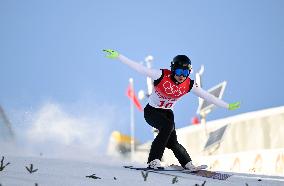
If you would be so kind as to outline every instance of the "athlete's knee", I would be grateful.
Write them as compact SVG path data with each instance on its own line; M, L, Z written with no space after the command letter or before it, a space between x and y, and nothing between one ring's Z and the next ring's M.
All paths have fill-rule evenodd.
M168 148L172 150L178 149L177 148L177 141L173 140L169 140L166 146Z
M172 150L174 150L178 148L179 144L177 140L177 139L176 135L172 133L170 139L169 139L166 147Z
M174 130L174 124L175 123L169 122L167 123L163 126L161 130L162 130L170 135Z

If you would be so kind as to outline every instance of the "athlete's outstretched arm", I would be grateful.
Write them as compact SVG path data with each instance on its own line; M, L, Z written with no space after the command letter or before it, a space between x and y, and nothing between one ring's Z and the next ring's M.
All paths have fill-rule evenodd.
M116 51L109 49L105 49L104 52L108 52L107 53L106 57L113 59L117 59L130 67L138 72L151 78L154 80L161 78L162 72L161 70L151 69L146 67L141 64L131 60L121 54L120 54Z
M194 84L192 88L192 92L199 97L204 99L209 102L215 104L217 106L225 108L230 110L234 110L240 107L240 102L231 103L229 104L222 100L214 96L201 88L196 84Z

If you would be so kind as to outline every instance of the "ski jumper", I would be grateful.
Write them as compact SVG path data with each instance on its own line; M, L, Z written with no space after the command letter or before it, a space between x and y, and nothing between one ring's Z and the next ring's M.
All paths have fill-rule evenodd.
M177 138L175 127L174 116L172 109L176 102L184 95L190 91L194 83L194 81L187 78L183 83L178 83L173 79L171 71L166 69L162 69L162 75L159 79L154 81L154 88L153 92L150 96L149 100L149 104L145 107L144 112L144 117L148 124L160 131L152 143L151 148L148 159L148 163L155 159L161 160L163 154L166 147L172 150L175 156L183 167L185 164L192 160L191 159L185 148L180 144L178 143Z
M171 149L181 165L181 166L185 166L191 159L185 148L180 144L178 142L175 128L174 115L172 110L176 102L183 96L192 90L193 93L211 103L224 108L228 108L228 104L205 91L196 84L188 77L184 82L178 83L174 78L170 70L164 69L160 70L150 69L136 62L135 62L120 54L119 53L118 59L122 62L126 64L138 72L147 76L154 80L154 88L153 92L149 98L149 102L144 109L144 117L147 123L151 126L159 130L158 134L152 143L148 159L148 163L155 159L161 160L164 152L165 148Z

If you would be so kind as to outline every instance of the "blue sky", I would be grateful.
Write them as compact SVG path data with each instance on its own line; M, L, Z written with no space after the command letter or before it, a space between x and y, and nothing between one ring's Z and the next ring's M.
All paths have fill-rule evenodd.
M223 0L212 1L208 0L196 1L183 0L175 1L152 1L148 0L140 1L96 1L86 0L76 1L64 0L34 1L12 1L0 1L0 103L5 109L16 130L20 128L28 128L35 119L35 115L42 112L43 107L54 108L45 105L56 105L66 117L78 118L86 120L92 120L91 125L95 128L97 119L101 120L108 119L106 134L113 130L118 130L129 135L129 100L125 95L129 76L134 78L136 91L146 88L146 78L130 69L119 62L105 59L102 49L107 48L115 49L133 60L141 61L149 54L154 56L154 68L168 68L173 57L178 54L186 54L191 58L194 70L198 70L201 64L205 65L203 88L207 89L224 80L228 81L227 87L224 94L224 100L228 102L241 101L241 108L236 111L229 111L219 108L208 116L209 120L225 117L256 110L284 105L284 89L282 79L284 71L284 14L283 10L284 2L280 0L229 1ZM188 125L195 114L198 104L198 100L192 93L182 99L175 107L175 116L177 129ZM152 138L150 128L144 120L143 113L136 111L136 133L139 140L143 142Z

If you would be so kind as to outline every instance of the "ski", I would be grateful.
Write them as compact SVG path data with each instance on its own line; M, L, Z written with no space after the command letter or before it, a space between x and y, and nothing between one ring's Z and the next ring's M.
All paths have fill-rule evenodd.
M180 172L192 175L204 177L209 178L221 180L225 180L232 176L234 174L230 174L218 172L206 170L198 170L200 171L190 172L182 171Z
M163 169L154 169L142 167L126 166L124 166L124 168L128 168L134 170L138 170L150 172L167 175L171 176L175 176L184 178L188 178L184 175L186 174L202 177L220 180L225 180L232 176L233 174L219 172L206 170L203 170L207 168L207 166L205 165L203 165L196 167L200 169L192 170L186 170L179 166L174 166L166 167ZM174 174L176 173L181 173L179 174Z
M188 173L190 172L194 172L208 168L207 167L207 165L202 165L198 166L194 169L191 170L185 169L183 167L176 165L172 165L170 166L157 169L150 168L146 167L140 167L128 166L124 166L124 168L127 168L132 169L145 171L149 170L160 171L168 171L179 172L183 172L183 171Z
M127 168L133 170L137 170L149 172L162 175L174 177L184 178L185 179L189 179L184 175L176 175L171 173L178 172L179 172L178 170L174 170L160 169L143 168L141 167L125 166L122 167ZM173 172L170 172L171 171Z
M131 169L135 170L148 171L155 171L159 172L170 171L176 172L174 171L179 172L182 170L168 169L164 168L156 169L145 167L140 167L128 166L124 166L122 167Z

